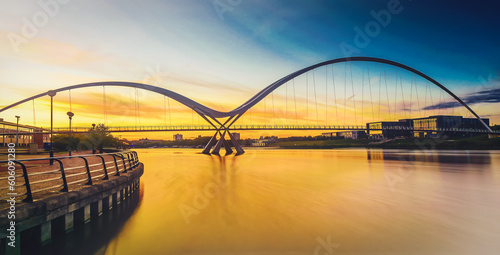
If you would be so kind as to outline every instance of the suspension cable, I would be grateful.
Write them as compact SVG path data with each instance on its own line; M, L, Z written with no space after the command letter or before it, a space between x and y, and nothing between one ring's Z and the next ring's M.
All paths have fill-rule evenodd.
M35 99L32 100L33 104L33 126L36 126L36 122L35 107Z
M140 90L136 89L137 97L137 105L138 117L138 121L140 127L141 125L141 121L140 110L139 91Z
M411 120L412 116L412 110L413 106L412 108L413 101L412 103L413 89L413 72L412 75L410 82L411 86L410 87L410 103L409 101L410 106L409 117Z
M294 94L294 98L295 112L295 121L297 126L298 123L297 107L296 96L295 89L295 85L294 80L296 79L293 79L292 82Z
M398 84L399 86L398 81L399 71L400 70L396 69L395 87L395 95L394 99L395 97L394 106L394 116L393 120L396 120L397 119L396 114L397 106Z
M407 111L406 106L403 90L402 76L400 74L400 81L401 91L403 103L404 113L405 119L407 118L406 109ZM410 111L411 113L411 110Z
M426 81L428 88L429 86L429 93L430 95L431 105L435 106L434 105L433 101L434 103L434 101L432 97L432 94L430 84L427 82ZM436 115L435 111L435 107L433 107L433 111L432 111L434 115Z
M332 73L333 89L334 97L334 101L336 113L336 123L338 126L339 122L338 111L338 107L336 97L337 99L336 95L335 80L333 64L331 65Z
M427 93L428 87L426 83L425 86L425 95L424 106L427 106ZM424 107L424 115L428 115L426 112L425 108L427 107Z
M264 99L264 108L265 112L264 117L264 125L267 125L267 95Z
M419 116L422 117L422 112L421 112L422 110L420 106L419 94L418 93L419 89L418 91L418 86L417 81L414 75L415 74L412 74L415 85L415 89L417 98L417 105L419 112ZM424 113L425 115L425 112Z
M169 123L171 127L172 125L171 111L170 104L170 99L171 98L167 97L167 101L169 114Z
M379 101L378 118L379 122L381 119L381 99L382 83L382 65L380 69L379 84L379 100L378 103Z
M329 67L325 66L325 103L325 125L328 125L328 68Z
M391 114L390 106L390 102L388 90L387 81L387 76L385 70L385 65L384 67L384 80L386 91L387 103L388 109L388 113L389 119Z
M164 124L166 127L166 97L164 94L163 99L164 116Z
M134 88L134 109L135 123L136 129L137 127L137 88Z
M286 103L285 118L285 125L288 125L288 82L285 83L286 97L286 101L285 99Z
M276 118L274 108L274 91L271 92L272 103L273 119L273 125L276 126Z
M69 91L69 100L70 108L70 112L72 112L72 107L71 92L71 88Z
M106 94L105 87L103 84L102 88L103 86L103 97L104 119L104 123L106 126L107 122L107 109Z
M308 119L309 121L308 100L308 73L306 73L306 124L307 126L309 124Z
M318 109L317 96L316 92L315 79L315 71L314 69L312 70L313 80L314 95L315 99L316 115L317 119L316 121L316 125L318 125L319 120Z
M368 80L370 92L370 96L372 112L372 121L375 121L375 115L373 101L372 88L371 83L371 79L369 69L369 65L367 62L367 68Z
M353 93L352 97L354 108L354 112L355 122L356 126L358 124L357 119L357 113L355 100L354 85L352 71L352 62L349 62L350 66L351 85L352 89L352 95Z
M365 76L365 62L362 62L362 84L361 107L361 122L363 125L364 121L364 84Z
M347 67L347 62L344 62L344 93L344 125L346 125L346 111L347 97L346 93L347 89L346 87L347 81L347 71L346 73Z

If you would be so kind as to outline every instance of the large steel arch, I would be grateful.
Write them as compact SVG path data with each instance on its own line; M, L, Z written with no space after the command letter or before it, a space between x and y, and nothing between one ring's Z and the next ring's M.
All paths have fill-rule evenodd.
M302 69L288 75L271 84L262 90L240 106L232 111L228 112L230 116L239 115L233 122L233 123L248 110L259 102L275 90L289 81L309 71L323 66L337 63L363 61L381 63L398 67L407 70L424 78L440 88L455 99L469 111L490 131L492 131L490 127L462 100L452 92L440 83L423 73L406 65L393 61L379 58L369 57L352 57L348 58L340 58L322 62Z

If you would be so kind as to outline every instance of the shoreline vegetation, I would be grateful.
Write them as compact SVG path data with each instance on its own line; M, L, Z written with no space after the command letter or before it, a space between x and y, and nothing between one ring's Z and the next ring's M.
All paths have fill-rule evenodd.
M348 148L369 148L392 149L421 149L428 150L432 149L453 150L500 150L500 138L490 138L486 135L483 136L479 136L453 140L434 139L430 138L422 139L413 138L401 139L393 139L385 141L377 141L366 139L347 139L325 140L303 141L282 141L271 144L268 146L278 147L282 149L325 149Z
M280 138L274 136L257 139L249 139L238 140L243 147L267 148L296 149L325 149L348 148L402 149L439 150L500 150L500 137L489 138L487 134L478 136L468 137L458 139L421 138L405 138L385 140L374 140L366 138L360 139L346 139L337 137L315 136L311 136ZM148 140L147 138L134 141L129 141L125 139L120 139L110 134L107 127L102 123L90 129L88 134L76 134L54 135L54 148L56 152L63 152L72 149L73 151L90 150L98 151L102 153L104 148L203 148L209 141L212 138L208 136L200 136L196 138L171 141L167 140ZM499 130L500 126L494 125L492 130ZM232 146L232 142L229 139L228 143Z

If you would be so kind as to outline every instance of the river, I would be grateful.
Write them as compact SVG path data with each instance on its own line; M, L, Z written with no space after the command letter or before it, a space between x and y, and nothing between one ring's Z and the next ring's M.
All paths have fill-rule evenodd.
M193 149L138 149L139 159L145 166L145 172L141 180L142 199L135 211L108 245L100 251L108 255L149 254L365 254L497 254L500 249L500 151L426 151L346 149L342 150L290 150L270 149L266 150L248 149L245 155L221 157L203 155Z

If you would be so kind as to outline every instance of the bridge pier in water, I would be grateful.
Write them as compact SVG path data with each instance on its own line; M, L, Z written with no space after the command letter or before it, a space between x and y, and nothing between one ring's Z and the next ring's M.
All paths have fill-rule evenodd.
M236 152L235 156L241 155L245 153L245 152L241 146L231 133L226 128L222 134L219 129L217 131L204 148L202 152L203 154L207 154L208 155L212 154L220 156L220 151L223 145L226 151L225 155L229 155L233 153L233 151L230 146L228 141L225 138L226 132L229 137L232 143L235 148ZM217 135L220 135L220 137L217 141ZM209 151L212 149L212 152Z

